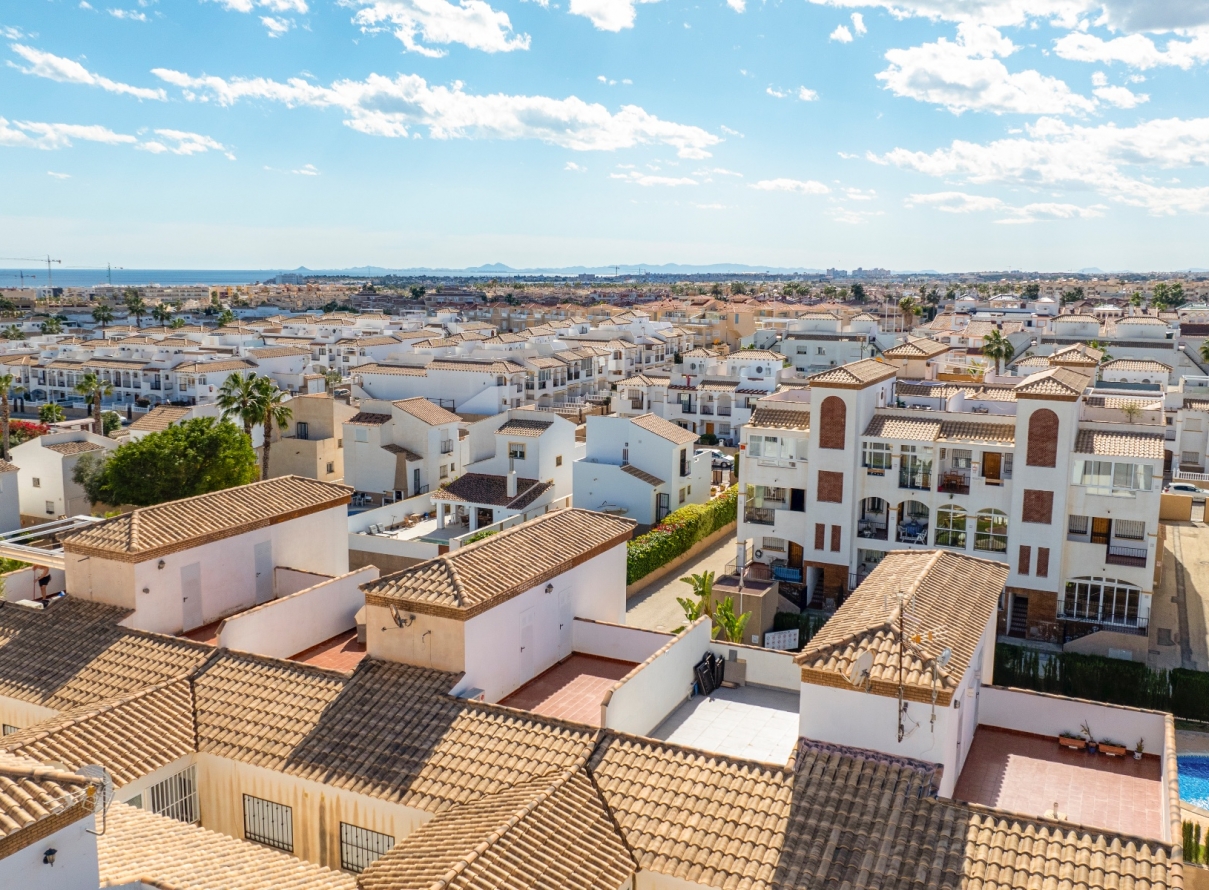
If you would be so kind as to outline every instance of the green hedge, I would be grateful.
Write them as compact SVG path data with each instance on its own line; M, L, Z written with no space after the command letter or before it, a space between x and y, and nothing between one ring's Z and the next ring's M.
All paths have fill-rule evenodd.
M627 584L632 584L686 552L695 544L719 529L736 520L738 487L732 487L720 496L704 504L690 504L671 513L656 527L649 532L629 542L627 550Z
M995 685L1009 686L1120 705L1167 711L1183 719L1209 721L1209 673L1181 669L1155 670L1144 664L1090 655L1042 652L1036 649L1000 643L996 646L994 680Z

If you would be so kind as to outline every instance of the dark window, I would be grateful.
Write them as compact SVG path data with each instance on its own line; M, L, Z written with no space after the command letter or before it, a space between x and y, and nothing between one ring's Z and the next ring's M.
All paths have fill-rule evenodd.
M341 869L359 874L369 865L390 850L394 844L394 837L347 823L340 822Z
M296 438L302 440L307 440L309 432L309 423L300 421L296 423Z
M680 452L680 476L683 477L689 475L688 468L687 449L682 449Z
M1028 466L1055 467L1057 454L1059 421L1057 415L1050 409L1041 409L1033 412L1029 419L1028 428L1027 455L1026 462Z
M244 807L245 839L292 853L294 849L291 807L244 794L243 799Z
M196 823L200 821L197 786L196 766L191 766L181 772L163 780L150 788L150 811L186 823Z
M815 532L814 549L821 551L825 549L826 525L821 523L815 523Z
M790 491L790 510L794 512L805 512L805 490L793 488Z
M1018 573L1022 575L1027 575L1030 573L1031 553L1031 547L1028 545L1021 545L1019 548Z
M828 449L838 449L842 450L845 446L846 432L846 406L843 400L836 396L829 396L822 402L820 413L820 447Z

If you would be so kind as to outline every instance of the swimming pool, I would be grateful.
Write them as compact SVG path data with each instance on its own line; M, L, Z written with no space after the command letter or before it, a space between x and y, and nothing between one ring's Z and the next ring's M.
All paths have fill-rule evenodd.
M1181 800L1203 809L1209 810L1209 754L1184 754L1177 757Z

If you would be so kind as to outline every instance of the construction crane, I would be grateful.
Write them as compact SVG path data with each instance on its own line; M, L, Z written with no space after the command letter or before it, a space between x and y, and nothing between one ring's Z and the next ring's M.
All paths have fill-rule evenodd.
M48 296L53 295L53 286L52 263L62 264L62 259L52 259L48 253L45 257L33 258L23 257L19 258L13 257L0 257L0 261L25 261L41 263L46 262L48 271L48 284L49 292Z

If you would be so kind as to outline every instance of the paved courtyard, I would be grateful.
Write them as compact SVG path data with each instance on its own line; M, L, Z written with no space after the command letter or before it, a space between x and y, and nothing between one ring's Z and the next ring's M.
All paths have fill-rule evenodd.
M1165 523L1164 567L1161 583L1154 595L1150 622L1148 662L1154 667L1164 668L1183 667L1200 670L1209 670L1209 525L1199 521L1202 507L1196 505L1192 522Z
M735 688L719 688L708 696L697 696L683 703L651 733L652 737L672 743L744 759L781 764L788 761L799 735L799 694L756 686L746 686Z
M549 717L595 726L599 726L601 721L601 706L604 694L637 665L632 663L576 653L569 658L549 669L502 700L501 704Z

